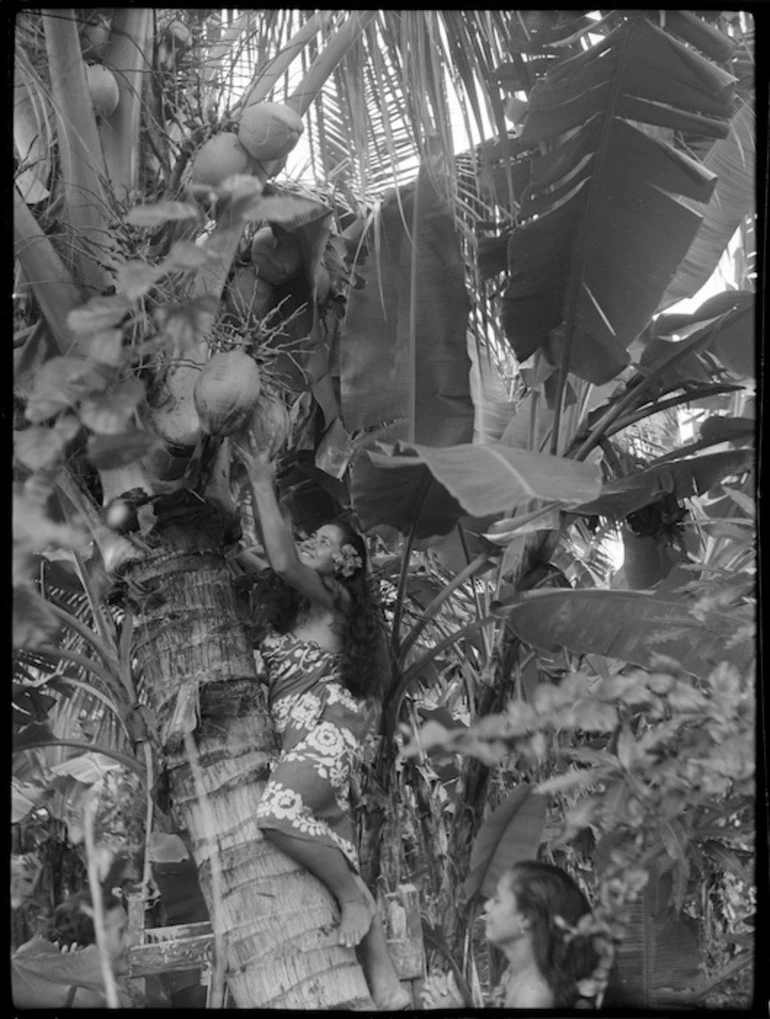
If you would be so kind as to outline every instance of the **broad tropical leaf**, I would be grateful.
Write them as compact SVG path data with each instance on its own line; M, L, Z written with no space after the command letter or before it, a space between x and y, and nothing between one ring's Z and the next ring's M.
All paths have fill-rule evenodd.
M532 146L560 141L532 162L532 182L522 201L519 224L510 236L508 251L509 281L503 300L503 324L517 357L522 360L544 347L554 362L595 384L607 382L629 362L626 348L647 324L698 229L699 217L681 204L677 196L707 201L716 182L713 174L666 143L653 138L630 122L668 127L719 138L727 134L732 77L645 20L635 16L592 49L557 66L532 89L520 143Z
M639 1008L665 1007L667 999L672 1004L677 998L670 993L693 987L699 982L701 962L700 941L697 922L685 914L661 907L659 886L667 880L667 874L660 878L654 873L639 900L629 906L629 920L625 937L617 948L614 981L624 1004Z
M735 616L711 610L700 621L694 617L687 602L679 599L665 599L634 591L572 590L523 592L506 603L493 606L493 612L506 619L513 632L523 641L543 650L553 650L562 647L579 654L594 653L648 668L654 654L662 654L677 660L687 672L699 676L706 676L719 661L726 661L745 671L755 651L749 642L729 647L729 641L736 629Z
M751 448L713 453L694 458L667 462L607 483L597 498L587 503L575 507L574 512L584 515L597 515L619 520L667 495L672 495L678 500L703 494L718 482L729 476L742 474L752 469L756 456Z
M475 839L471 853L470 869L463 886L466 902L477 895L487 899L494 894L499 877L517 862L534 859L541 840L545 819L547 797L533 793L527 784L523 783L502 801L483 822Z
M698 368L701 351L712 351L727 369L741 377L752 377L756 374L755 319L755 295L750 291L730 291L708 299L694 313L662 315L656 320L650 337L644 341L644 349L639 364L650 371L659 368L667 356L677 354L676 342L664 338L673 334L685 335L697 343L697 352L676 363L675 370L682 382L698 377L704 368Z
M466 444L439 449L422 445L400 444L399 451L408 455L389 456L371 451L367 454L378 467L396 471L407 469L418 472L425 464L434 477L470 515L479 516L510 511L523 500L533 498L566 506L573 506L587 493L598 494L600 482L599 468L595 465L496 444L476 445Z
M471 439L474 413L470 393L466 333L469 305L459 244L451 212L428 166L421 168L417 184L394 193L385 202L374 226L367 263L356 268L365 286L352 292L340 351L341 400L343 420L348 431L375 432L376 438L383 438L382 425L388 425L388 437L444 446ZM365 527L381 521L404 529L404 520L398 506L403 496L391 497L392 478L360 454L351 467L351 490L353 505ZM424 468L405 477L403 499L414 510L417 494L430 480ZM432 525L430 533L446 533L457 520L456 507L448 501L444 510L445 520ZM412 512L405 519L408 528Z
M708 203L692 203L690 207L703 217L695 237L684 259L663 295L661 306L667 307L682 299L694 296L708 280L716 268L724 251L744 217L753 211L755 200L756 127L754 110L744 103L731 121L729 136L716 142L704 160L705 167L717 175L717 185Z

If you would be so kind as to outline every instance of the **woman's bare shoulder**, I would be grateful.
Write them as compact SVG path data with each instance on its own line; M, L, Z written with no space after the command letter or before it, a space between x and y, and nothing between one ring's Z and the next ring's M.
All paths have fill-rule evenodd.
M533 976L521 981L510 981L504 1004L508 1007L525 1008L552 1008L554 1004L553 994L547 983L542 978Z

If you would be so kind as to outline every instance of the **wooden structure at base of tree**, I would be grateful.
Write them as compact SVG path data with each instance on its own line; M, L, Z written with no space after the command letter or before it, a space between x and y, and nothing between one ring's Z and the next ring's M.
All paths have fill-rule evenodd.
M214 939L210 922L202 922L152 928L146 928L144 907L141 892L128 895L129 933L138 937L138 943L129 950L129 979L143 982L145 977L188 970L200 970L202 984L207 987L207 1008L216 998L226 1007L234 1007L232 1001L228 1003L226 987L218 987L216 977L212 978L214 970ZM419 893L413 884L401 884L395 892L378 895L378 906L386 931L391 958L399 978L411 995L413 1008L420 1008L419 993L425 973L425 959L422 935Z

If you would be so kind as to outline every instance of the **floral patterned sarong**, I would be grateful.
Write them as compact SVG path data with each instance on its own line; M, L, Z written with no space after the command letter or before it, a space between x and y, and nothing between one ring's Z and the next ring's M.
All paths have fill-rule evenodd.
M279 830L296 837L319 841L339 848L353 867L359 869L348 796L351 761L373 720L373 713L365 703L354 698L342 683L340 676L340 656L289 634L270 633L261 643L260 652L269 676L269 708L275 727L281 738L281 753L262 795L257 812L259 827Z

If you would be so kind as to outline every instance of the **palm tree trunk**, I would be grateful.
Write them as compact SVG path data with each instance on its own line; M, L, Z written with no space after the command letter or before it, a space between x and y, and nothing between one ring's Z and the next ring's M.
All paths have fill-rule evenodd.
M373 1010L364 976L352 951L336 945L335 901L320 883L265 841L255 823L256 808L276 745L252 653L238 618L230 578L222 553L224 530L210 514L161 525L162 543L127 575L127 605L136 615L136 653L158 726L173 813L191 836L193 853L215 936L224 937L228 984L238 1007ZM183 736L194 728L195 761L189 758Z

